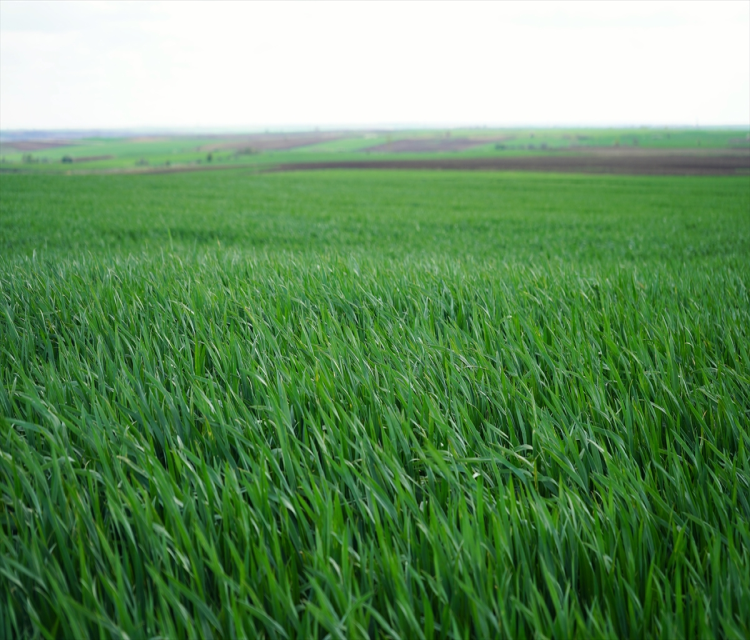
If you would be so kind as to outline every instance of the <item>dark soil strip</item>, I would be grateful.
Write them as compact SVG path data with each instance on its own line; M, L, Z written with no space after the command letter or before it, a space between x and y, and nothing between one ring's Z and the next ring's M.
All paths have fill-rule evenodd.
M609 157L598 155L510 157L429 159L404 160L291 163L277 165L268 171L292 171L333 169L452 170L509 171L649 175L750 175L750 155L680 155L667 154L627 157L614 155Z

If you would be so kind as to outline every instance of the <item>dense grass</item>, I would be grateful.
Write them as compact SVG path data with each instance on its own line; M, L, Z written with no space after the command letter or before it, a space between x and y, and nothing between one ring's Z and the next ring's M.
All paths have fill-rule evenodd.
M0 636L91 637L451 637L747 637L750 632L750 260L750 185L746 179L659 179L461 174L333 174L256 176L222 174L148 177L2 177L0 306Z
M750 251L750 178L664 178L540 175L497 173L410 172L333 172L255 175L241 170L209 173L145 176L38 176L0 175L0 219L3 228L0 249L5 255L91 251L100 254L224 248L334 252L360 250L399 257L408 254L471 256L498 260L561 259L577 261L682 261L695 256L747 256Z

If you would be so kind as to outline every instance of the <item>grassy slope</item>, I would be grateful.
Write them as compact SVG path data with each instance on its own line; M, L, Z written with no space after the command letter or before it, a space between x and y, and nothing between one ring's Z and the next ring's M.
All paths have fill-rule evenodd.
M750 632L750 485L749 378L750 186L747 180L342 172L259 176L231 172L168 176L56 177L0 176L2 245L0 264L0 636L45 629L53 637L103 635L190 637L348 637L585 636L744 637Z

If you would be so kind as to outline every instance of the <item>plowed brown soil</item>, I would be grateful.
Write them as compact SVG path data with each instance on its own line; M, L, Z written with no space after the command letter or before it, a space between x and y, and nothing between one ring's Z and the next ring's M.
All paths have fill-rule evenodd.
M326 132L324 133L282 134L256 134L234 137L232 140L206 144L200 148L204 151L237 150L267 151L280 150L287 150L337 140L346 136L335 132Z
M97 156L91 156L73 157L71 162L77 163L81 163L99 161L108 160L116 157L112 155L99 155Z
M24 140L20 141L6 142L1 143L3 148L12 149L16 151L25 152L42 151L44 150L74 145L74 142L67 140Z
M424 138L402 139L363 149L367 152L388 153L416 153L439 152L462 151L493 142L509 140L510 136L491 138L473 138L463 137L453 138L449 137L441 138Z
M750 153L690 154L660 153L654 152L633 154L617 153L608 154L601 152L586 154L504 157L366 161L291 163L277 165L270 171L289 171L339 169L397 169L510 171L652 175L750 175Z

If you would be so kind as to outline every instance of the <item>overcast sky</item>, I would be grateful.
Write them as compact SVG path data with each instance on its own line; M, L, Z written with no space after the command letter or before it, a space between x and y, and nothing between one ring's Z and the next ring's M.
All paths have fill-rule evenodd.
M0 7L0 128L234 128L381 125L739 125L750 125L750 2L532 2L528 3L338 2L221 3L217 2L1 2Z

